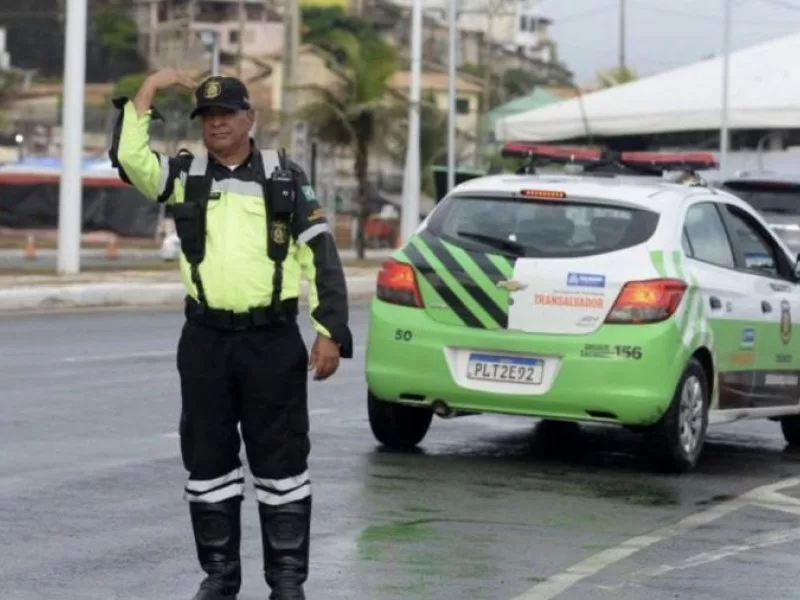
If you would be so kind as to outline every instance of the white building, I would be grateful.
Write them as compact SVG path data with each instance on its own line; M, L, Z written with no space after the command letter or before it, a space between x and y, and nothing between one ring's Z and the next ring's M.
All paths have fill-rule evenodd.
M460 0L458 4L457 28L467 31L478 31L484 33L488 42L498 44L509 50L546 63L551 62L555 59L554 44L549 35L549 27L553 22L541 14L540 8L541 0ZM447 20L449 0L423 0L426 13L435 15L443 20ZM411 9L412 0L389 0L391 3Z

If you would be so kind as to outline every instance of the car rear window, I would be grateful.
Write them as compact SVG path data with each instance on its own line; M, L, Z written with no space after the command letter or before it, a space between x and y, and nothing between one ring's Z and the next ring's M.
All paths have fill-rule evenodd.
M551 258L588 256L612 252L643 243L653 235L659 219L657 212L610 205L601 200L587 199L583 202L502 198L450 197L432 215L428 225L429 231L456 245L485 250L491 249L508 255Z

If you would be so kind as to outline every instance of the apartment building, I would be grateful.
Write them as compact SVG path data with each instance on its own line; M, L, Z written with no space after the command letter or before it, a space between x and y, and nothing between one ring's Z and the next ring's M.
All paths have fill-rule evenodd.
M239 52L244 56L261 56L278 52L283 46L283 25L280 15L263 0L134 0L135 9L134 13L140 35L140 51L148 60L153 69L179 65L183 68L202 68L210 63L210 54L202 39L203 32L212 32L218 34L222 59L238 56Z

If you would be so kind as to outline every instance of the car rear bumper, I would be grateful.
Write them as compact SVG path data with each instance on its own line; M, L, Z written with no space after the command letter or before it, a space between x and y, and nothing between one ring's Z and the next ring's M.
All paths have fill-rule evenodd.
M585 335L542 335L502 330L491 331L442 324L428 317L424 310L391 305L376 299L372 304L367 344L366 377L369 389L378 399L421 405L440 403L453 410L468 412L488 412L558 419L611 422L629 425L647 425L658 421L668 407L688 357L682 347L677 329L672 321L651 325L605 325L596 332ZM470 351L540 357L544 359L543 377L539 385L477 381L466 377L466 367Z

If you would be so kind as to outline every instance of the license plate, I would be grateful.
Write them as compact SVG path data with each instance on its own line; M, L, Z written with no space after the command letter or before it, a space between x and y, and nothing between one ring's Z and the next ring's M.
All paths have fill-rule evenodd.
M467 377L471 379L498 382L516 383L534 385L541 384L543 376L544 360L535 358L502 356L485 354L471 354L469 359Z

